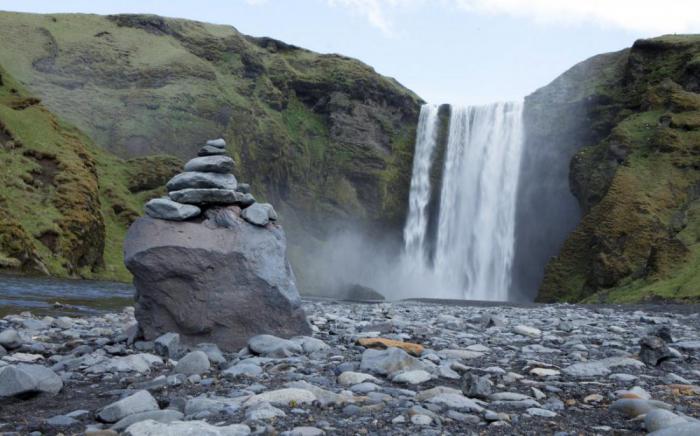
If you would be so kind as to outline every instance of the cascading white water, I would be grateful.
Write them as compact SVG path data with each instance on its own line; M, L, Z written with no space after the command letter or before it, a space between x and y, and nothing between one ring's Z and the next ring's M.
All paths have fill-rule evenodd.
M433 284L440 289L443 296L446 292L457 298L507 301L511 281L511 269L514 251L516 194L523 140L522 117L522 103L498 103L486 106L452 107L443 173L434 257L431 265L425 252L427 223L423 222L418 226L415 222L407 221L405 236L411 223L411 239L405 238L406 256L416 260L416 255L411 250L423 250L423 268L431 270ZM409 211L421 215L417 218L427 221L425 207L430 201L430 178L423 176L430 172L430 155L426 158L421 150L420 165L417 141ZM418 202L418 193L427 193L427 198L422 197ZM421 131L428 130L419 124L419 140ZM415 241L420 241L420 247L416 247Z
M404 230L404 238L406 255L414 268L422 268L425 264L425 243L428 220L426 209L430 199L430 169L437 138L438 106L426 104L421 107L417 129L412 176L410 187L409 204L409 209Z

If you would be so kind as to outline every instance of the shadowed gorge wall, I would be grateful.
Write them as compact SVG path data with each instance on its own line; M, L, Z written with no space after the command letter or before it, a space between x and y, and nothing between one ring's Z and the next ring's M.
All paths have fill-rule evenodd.
M700 111L700 36L685 35L637 41L631 49L595 57L574 67L552 83L526 98L527 155L523 165L519 210L518 251L518 282L524 291L531 292L539 277L543 276L537 299L541 301L638 301L644 299L698 300L700 287L697 200L699 174L697 157L700 146L698 115ZM582 218L577 224L577 209L562 187L566 184L576 198ZM568 183L565 183L562 163L570 156ZM557 253L557 248L569 228L574 228ZM550 258L544 271L532 267L542 265Z

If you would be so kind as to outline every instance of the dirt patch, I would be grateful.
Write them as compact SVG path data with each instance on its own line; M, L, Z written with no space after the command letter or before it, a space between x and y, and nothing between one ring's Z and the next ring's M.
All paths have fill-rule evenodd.
M32 97L27 98L21 98L13 100L9 103L10 107L15 110L23 110L41 103L40 99Z
M58 246L58 242L59 234L52 230L48 230L41 233L37 238L42 244L51 250L52 254L56 252Z
M54 184L55 175L59 172L59 163L56 157L50 154L38 152L34 150L29 150L24 153L24 156L32 159L40 166L37 168L33 168L30 172L33 179L34 185L42 185L46 186Z
M10 141L14 140L14 138L10 132L2 122L1 120L0 122L0 144Z

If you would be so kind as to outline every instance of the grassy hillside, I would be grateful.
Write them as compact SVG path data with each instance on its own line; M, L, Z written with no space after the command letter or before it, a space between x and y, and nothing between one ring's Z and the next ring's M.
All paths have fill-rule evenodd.
M0 64L49 110L86 134L72 133L93 159L98 182L76 175L93 197L90 235L105 233L106 247L104 259L99 258L101 238L80 240L89 254L81 262L91 267L59 267L67 272L100 269L103 262L116 273L94 273L101 277L123 277L118 250L109 252L119 242L120 230L139 209L144 195L131 195L116 157L124 159L161 155L184 159L193 157L204 139L223 136L238 164L236 177L252 184L255 196L276 204L290 236L292 258L303 277L304 254L322 241L337 225L362 225L379 230L401 228L407 202L414 137L420 99L392 79L383 77L359 61L336 55L322 55L267 38L253 38L239 33L232 27L145 15L102 16L73 14L42 15L0 12ZM35 223L27 214L15 218L28 229L30 241L51 226ZM111 219L111 205L116 204L122 221ZM17 122L31 122L27 111L17 114ZM56 210L53 219L61 219L70 207ZM15 197L11 209L25 208ZM63 180L55 179L56 188L65 189ZM37 248L43 255L51 251L41 244ZM82 162L88 175L92 164ZM144 166L144 177L152 171ZM118 163L101 165L110 159Z
M101 278L127 281L129 276L122 263L122 240L127 226L140 212L143 199L156 194L149 186L134 186L137 182L149 184L144 175L144 159L125 161L97 147L79 130L61 120L46 109L39 99L31 95L4 70L0 68L0 160L3 170L0 174L0 270L47 274L63 277ZM158 181L151 181L151 186L160 186L182 164L176 159L154 156L147 161L162 172ZM148 173L158 173L149 164Z
M582 117L558 124L568 135L568 141L578 141L579 150L571 162L570 182L583 214L581 222L566 241L559 255L550 261L538 296L539 301L589 301L625 302L662 300L699 301L700 295L700 35L662 37L637 41L630 50L585 62L527 100L530 110L551 111L561 110L561 104L576 105L585 109ZM586 80L575 82L567 77L587 70ZM570 135L581 127L586 130L587 135Z

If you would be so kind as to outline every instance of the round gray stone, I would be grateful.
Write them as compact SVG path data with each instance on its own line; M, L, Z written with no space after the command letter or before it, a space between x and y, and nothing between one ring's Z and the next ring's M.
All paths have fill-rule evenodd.
M167 191L176 191L184 189L224 189L235 190L237 186L237 179L231 174L225 174L205 172L183 172L173 177L166 185Z
M239 204L244 195L232 189L220 189L210 188L208 189L185 189L169 192L170 199L179 203L193 205L206 205L215 204L228 205Z
M225 148L226 146L226 141L222 138L217 138L219 139L214 139L206 141L206 145L215 147L220 148Z
M229 173L233 171L235 163L231 157L223 155L217 155L213 156L205 156L194 158L187 162L184 167L184 170L188 172L201 172L224 173Z
M147 215L153 218L174 221L183 221L197 216L201 213L201 209L197 206L182 204L166 198L157 198L149 201L145 206L145 211Z
M7 329L0 332L0 345L9 350L17 348L21 346L23 342L18 333L15 329Z
M98 418L102 421L112 423L120 420L127 416L142 412L159 410L158 403L148 391L142 390L132 395L110 404L99 411Z
M192 351L179 360L174 369L175 373L190 375L200 375L210 370L210 363L206 354L202 351Z

